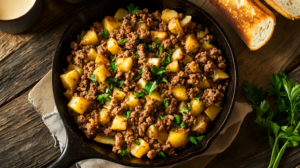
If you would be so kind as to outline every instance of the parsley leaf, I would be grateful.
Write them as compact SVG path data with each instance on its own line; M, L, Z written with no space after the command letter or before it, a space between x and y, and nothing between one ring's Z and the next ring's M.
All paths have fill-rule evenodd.
M96 78L94 74L92 72L90 76L92 81L95 82L96 82Z
M143 97L141 98L145 98L144 95L145 97L144 93L136 92L134 92L135 96L138 98Z
M153 68L152 66L151 71L153 74L158 76L164 74L166 72L167 72L164 67L160 67L160 69L157 69L159 68L155 65L153 65Z
M121 44L128 42L129 41L125 39L121 39L118 43Z
M109 33L108 30L104 29L105 30L101 31L100 32L105 39L107 40L108 38Z
M174 125L178 128L179 128L181 123L181 119L178 115L174 114L175 121L174 119L173 121Z
M158 37L154 37L154 41L158 40Z
M124 80L120 80L119 83L121 85L123 85L125 81Z
M165 89L163 89L161 93L163 94L165 91Z
M148 95L152 95L150 94L155 90L156 86L156 81L152 82L148 81L143 89Z
M110 98L111 98L110 94L104 93L105 94L98 95L97 100L101 103L99 104L104 105L105 104L104 101L105 100L109 102L110 102Z
M122 23L124 20L124 18L119 19L121 20Z
M112 62L111 65L111 67L110 67L115 74L117 69L118 64L116 62Z
M247 81L244 81L244 87L245 97L249 100L254 104L256 105L261 100L263 96L263 92L262 88L257 89L259 88L253 84L251 84Z
M180 125L180 127L184 128L185 126L184 122L182 121Z
M139 140L136 140L136 145L138 145L139 147L140 143Z
M113 77L115 78L108 78L106 79L109 85L110 89L112 89L114 85L115 86L116 86L117 80L117 78Z
M86 95L90 94L88 93L90 92L86 91Z
M138 39L136 42L136 44L140 44L145 42L141 39Z
M173 49L168 51L166 52L171 55L175 50L176 49Z
M167 79L166 78L162 78L162 81L168 83Z
M159 55L159 51L158 50L155 54L158 58L160 54Z
M114 59L114 56L111 56L109 57L111 62L115 61L114 60L113 57Z
M129 108L127 108L125 113L124 114L125 118L128 119L130 115L131 111Z
M137 5L136 8L134 4L130 3L129 6L127 6L128 11L132 14L130 15L134 15L139 9L139 8Z
M134 57L138 57L140 55L136 53L133 54Z
M138 76L133 79L136 80L140 79L141 75L138 75Z
M188 135L189 142L194 143L192 144L197 144L197 140L200 141L204 138L204 135L202 135L197 137L189 136Z
M115 88L121 91L124 89L117 87Z
M143 68L140 68L140 74L141 74L147 70Z
M195 99L198 103L200 99L200 97L196 97L198 98L193 98L194 101Z
M70 109L69 112L71 115L73 113L73 109Z
M158 117L162 120L164 120L164 117L159 114L158 113Z
M140 25L141 25L144 23L142 22L137 23Z
M122 157L124 156L127 151L127 149L123 148L122 147L120 154Z
M190 111L186 108L183 108L180 112L184 115L188 113Z
M166 158L165 154L162 152L158 153L165 158Z
M164 100L163 103L166 109L169 105L169 104L167 100Z
M191 110L191 106L190 103L187 103L188 107L188 110Z

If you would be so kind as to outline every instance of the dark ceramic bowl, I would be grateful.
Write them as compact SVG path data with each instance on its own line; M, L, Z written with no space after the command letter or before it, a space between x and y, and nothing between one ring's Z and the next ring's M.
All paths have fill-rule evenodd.
M17 18L8 20L1 20L0 18L0 31L5 33L14 34L18 34L23 32L27 30L32 27L37 20L41 12L42 6L42 0L36 0L36 1L29 11L23 15Z
M68 167L76 162L80 160L91 158L99 158L123 165L137 167L154 167L167 166L187 160L204 152L222 129L230 115L235 100L237 85L237 68L236 61L233 50L229 41L221 27L216 22L213 18L200 8L193 4L184 0L152 0L147 2L139 0L101 0L92 5L80 9L75 15L71 23L64 33L59 43L53 60L52 71L52 81L53 93L56 105L67 132L67 142L66 147L60 157L49 165L49 167ZM161 11L166 8L175 9L179 12L192 16L194 22L201 23L203 27L207 27L215 38L214 45L221 49L228 65L226 73L230 75L230 79L227 91L224 100L223 109L215 120L210 126L205 135L205 137L199 144L187 146L184 150L175 151L178 155L167 156L167 158L157 157L152 160L145 157L139 159L132 157L122 157L118 154L113 153L111 146L98 143L92 140L86 138L85 134L81 131L75 123L73 118L69 115L67 107L68 100L62 94L65 90L63 87L59 76L63 73L63 69L67 67L66 57L71 51L69 47L71 42L76 40L76 35L80 34L81 30L87 30L94 21L100 21L107 15L113 15L120 8L125 8L129 3L133 3L141 8L148 8L152 12L159 10Z

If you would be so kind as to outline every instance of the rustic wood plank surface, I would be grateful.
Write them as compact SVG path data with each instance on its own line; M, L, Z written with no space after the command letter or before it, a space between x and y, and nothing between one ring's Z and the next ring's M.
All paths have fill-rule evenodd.
M42 15L35 27L20 35L9 35L0 32L0 145L0 167L42 167L60 155L59 147L53 147L54 141L46 126L43 123L40 116L27 100L28 91L50 70L54 50L64 30L68 24L74 12L86 3L81 3L74 5L69 4L59 0L44 0ZM300 64L300 47L298 47L300 43L300 21L293 21L282 18L278 19L274 34L270 42L260 50L255 52L250 51L233 30L215 10L209 3L205 3L205 1L191 0L192 2L196 3L211 14L220 23L233 44L239 66L239 99L243 99L242 87L241 82L246 79L259 85L265 88L268 83L267 78L270 74L282 71L290 72L289 75L300 80L300 67L296 67ZM259 127L250 127L249 121L253 119L254 115L250 114L246 118L237 137L233 143L225 152L218 155L206 166L210 168L221 167L266 167L269 160L271 151L268 144L268 139L263 136L263 130ZM288 168L296 166L300 164L300 149L294 149L286 152L282 160L280 167ZM197 167L197 165L188 165L188 167Z

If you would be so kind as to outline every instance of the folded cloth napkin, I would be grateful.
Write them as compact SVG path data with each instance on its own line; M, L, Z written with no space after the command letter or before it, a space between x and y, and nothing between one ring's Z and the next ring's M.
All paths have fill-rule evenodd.
M247 113L252 111L251 106L237 102L236 102L233 109L231 116L225 126L221 132L212 143L208 149L202 155L196 156L197 158L203 156L211 155L220 153L224 151L232 142L236 136L245 117ZM55 106L54 112L45 115L41 118L45 121L44 122L49 129L53 136L56 141L55 146L58 141L61 151L64 149L66 141L66 133L61 119ZM119 168L126 167L105 160L97 159L87 159L89 160L84 160L77 163L77 166L84 168L89 168L110 167ZM190 161L196 157L189 159Z

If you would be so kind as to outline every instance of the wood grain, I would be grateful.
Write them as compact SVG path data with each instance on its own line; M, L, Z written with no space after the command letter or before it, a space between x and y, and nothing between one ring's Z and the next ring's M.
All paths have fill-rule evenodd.
M54 141L48 129L44 124L41 117L27 100L28 91L22 94L22 95L5 105L0 108L0 142L1 146L0 151L0 167L23 167L21 168L30 167L41 167L47 163L60 155L60 151L58 147L54 147Z

